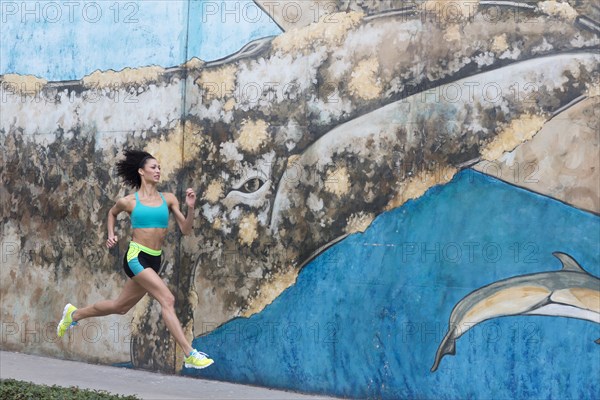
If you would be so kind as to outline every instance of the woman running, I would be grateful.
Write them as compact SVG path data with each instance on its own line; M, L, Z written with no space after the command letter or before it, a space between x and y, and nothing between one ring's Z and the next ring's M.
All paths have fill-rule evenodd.
M167 233L169 210L174 214L182 234L186 235L192 231L196 196L191 188L186 189L187 218L181 213L177 198L171 193L159 193L156 187L160 179L160 166L155 158L147 152L131 150L125 150L125 159L117 162L117 173L127 185L139 190L135 193L124 197L118 200L108 213L108 237L106 245L109 249L115 246L118 242L114 229L118 214L124 211L130 214L133 231L133 236L123 261L123 268L129 278L117 300L104 300L80 309L68 303L64 308L62 318L57 327L57 335L62 338L66 331L82 319L113 314L126 314L147 292L160 303L163 317L169 331L186 355L184 362L186 368L204 368L210 366L214 361L205 354L194 349L186 339L182 328L174 310L174 297L159 275L161 264L162 247Z

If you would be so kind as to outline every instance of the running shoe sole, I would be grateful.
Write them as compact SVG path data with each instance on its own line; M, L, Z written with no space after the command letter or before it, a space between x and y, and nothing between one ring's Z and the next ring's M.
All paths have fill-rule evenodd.
M214 365L214 361L213 361L208 364L204 366L197 366L192 364L184 363L184 365L186 368L203 369L212 365L213 363Z

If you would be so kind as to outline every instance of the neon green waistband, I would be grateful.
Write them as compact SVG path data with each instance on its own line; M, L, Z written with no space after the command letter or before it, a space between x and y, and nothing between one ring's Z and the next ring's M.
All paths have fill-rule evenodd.
M162 249L160 250L155 250L145 246L133 241L131 241L127 252L127 260L129 261L134 258L138 255L140 251L153 256L160 256L162 253Z

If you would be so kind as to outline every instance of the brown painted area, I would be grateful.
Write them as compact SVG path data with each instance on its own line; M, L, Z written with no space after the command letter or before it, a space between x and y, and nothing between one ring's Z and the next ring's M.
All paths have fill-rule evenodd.
M594 290L583 288L575 288L571 289L566 289L555 292L552 297L553 301L571 305L581 308L600 313L600 293L598 290Z
M513 184L560 200L579 208L600 214L600 181L598 177L600 165L600 119L598 115L600 96L586 100L557 116L551 121L545 124L539 132L530 140L522 144L514 151L495 160L480 162L475 169Z
M486 298L471 308L465 315L461 321L475 323L483 321L489 318L507 315L515 315L528 310L534 305L538 303L550 295L551 292L546 288L532 285L505 289Z

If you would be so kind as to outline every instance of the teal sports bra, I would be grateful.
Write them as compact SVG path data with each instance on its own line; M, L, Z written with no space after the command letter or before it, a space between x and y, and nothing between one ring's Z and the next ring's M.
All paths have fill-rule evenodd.
M156 207L148 206L141 203L137 191L135 194L136 204L131 214L131 218L132 228L167 228L168 224L169 212L166 200L160 192L159 193L163 201L161 205Z

